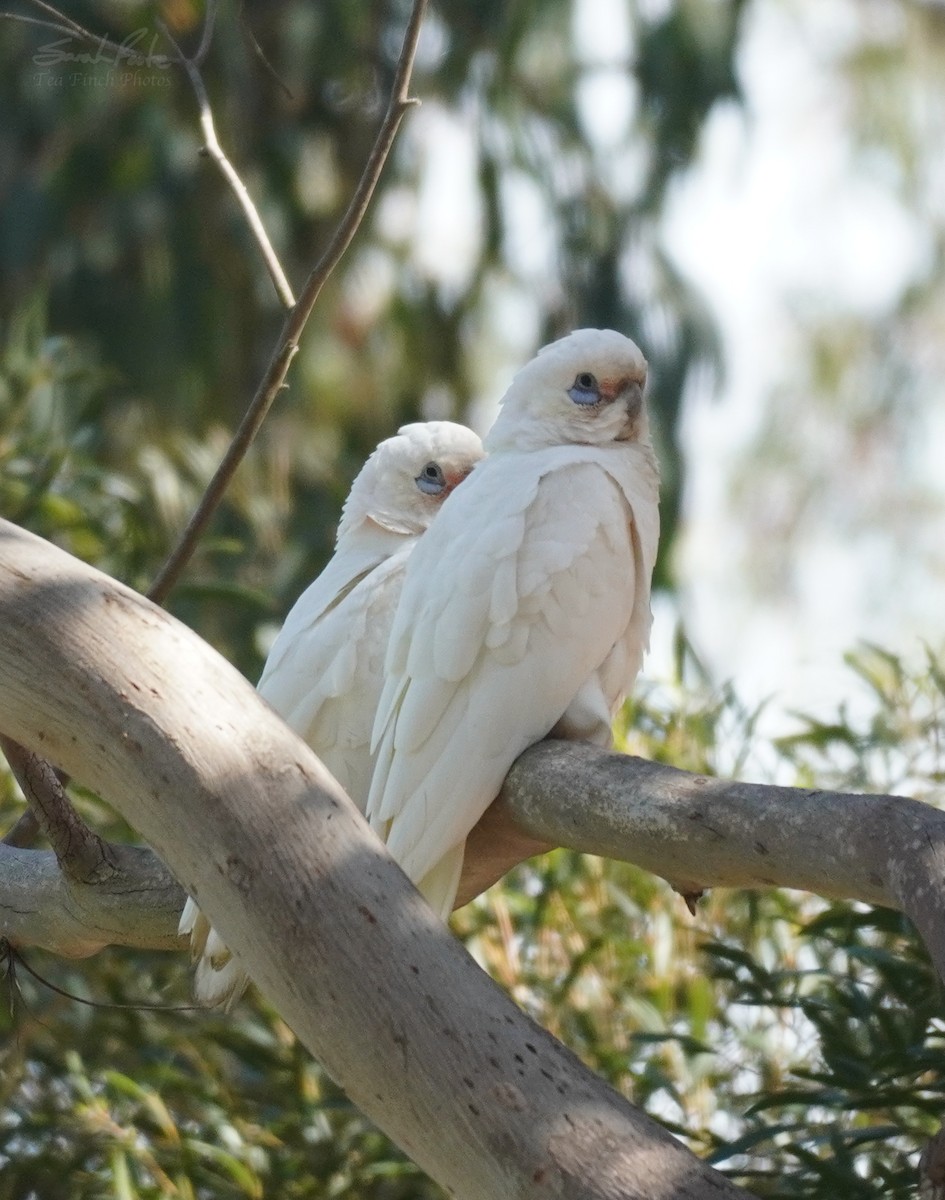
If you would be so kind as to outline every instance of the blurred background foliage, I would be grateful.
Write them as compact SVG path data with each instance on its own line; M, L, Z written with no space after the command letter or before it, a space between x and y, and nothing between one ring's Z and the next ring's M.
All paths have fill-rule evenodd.
M620 73L634 95L627 127L608 144L589 129L586 110L606 69L582 55L572 28L587 0L468 4L442 0L428 18L413 89L425 104L408 118L364 228L319 302L285 391L169 607L254 679L280 617L327 557L347 483L376 442L416 415L475 419L513 366L542 341L580 324L621 327L647 347L666 486L660 584L672 586L669 565L684 471L674 438L686 390L721 376L712 312L667 256L658 224L672 186L691 164L713 105L740 100L735 65L747 0L678 0L630 4L634 45ZM255 387L282 318L273 291L230 193L200 152L193 96L180 73L157 61L133 67L52 57L50 32L5 20L0 40L0 512L141 589L148 585L209 478ZM526 867L461 913L454 924L478 959L524 1007L623 1092L758 1194L774 1197L903 1197L912 1193L916 1149L941 1114L942 1005L937 984L913 933L893 914L786 893L710 895L693 918L663 884L629 867L559 851ZM256 995L229 1016L87 1008L43 988L19 966L0 1014L0 1200L160 1197L434 1197L442 1194L354 1110ZM222 141L248 184L296 288L324 246L363 166L386 98L408 5L278 0L252 8L223 4L205 73ZM759 745L754 712L708 678L681 634L674 680L642 689L623 723L628 748L691 769L730 775L745 766L806 785L906 790L928 799L943 780L943 674L933 655L919 674L876 647L862 647L849 662L872 696L869 711L806 720L792 737ZM98 1001L187 1003L186 966L178 957L113 951L77 965L28 956L56 984ZM70 16L145 53L163 53L158 17L188 49L198 43L203 11L189 0L133 4L101 1L69 5ZM854 66L863 89L906 68L892 53ZM78 796L86 815L109 837L133 837L93 797ZM22 805L6 779L0 793L0 829L11 825ZM903 146L900 127L866 132Z

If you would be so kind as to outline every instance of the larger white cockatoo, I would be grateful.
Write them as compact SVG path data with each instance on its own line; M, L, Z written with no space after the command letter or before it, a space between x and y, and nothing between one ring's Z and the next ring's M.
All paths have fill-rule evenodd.
M651 444L643 396L647 364L636 344L615 331L584 329L544 348L513 380L484 444L488 455L464 486L452 495L410 559L390 637L385 682L373 731L378 753L366 814L400 865L444 920L451 910L461 873L465 839L496 795L515 758L548 734L610 745L612 717L637 675L650 634L650 583L659 541L658 467Z
M483 455L481 441L473 431L449 421L408 424L378 446L354 481L344 506L332 559L292 607L270 650L257 691L314 750L363 813L372 772L371 732L383 678L383 667L389 634L408 559L451 491L465 478ZM190 933L197 966L193 993L206 1004L228 1003L243 991L248 979L192 899L188 899L180 921L180 933Z

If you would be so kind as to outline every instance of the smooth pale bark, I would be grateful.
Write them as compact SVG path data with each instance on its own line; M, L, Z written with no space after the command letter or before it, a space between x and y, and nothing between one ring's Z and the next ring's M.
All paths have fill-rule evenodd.
M179 877L283 1016L359 1106L431 1175L463 1200L502 1200L506 1197L720 1198L745 1196L587 1070L569 1051L519 1011L439 923L308 748L263 703L250 685L199 638L148 601L39 539L3 522L0 526L0 730L94 789L140 831Z
M458 905L466 903L527 857L560 845L634 863L666 879L683 894L713 887L760 888L782 886L894 908L909 916L922 933L943 981L945 972L945 812L904 796L833 793L713 779L579 743L544 742L525 752L511 770L501 795L470 836ZM182 893L155 854L145 848L110 847L121 856L119 871L86 887L65 883L50 852L15 850L0 843L0 934L22 945L38 945L63 955L85 955L112 943L150 949L178 945L174 932Z
M510 773L502 793L471 835L458 905L480 893L523 859L560 845L634 863L668 880L684 894L712 887L760 888L782 886L890 907L906 913L918 925L945 982L945 885L945 812L904 796L831 793L713 779L579 743L543 742L523 754ZM181 892L152 851L140 847L118 876L101 880L93 887L64 887L51 852L15 850L0 844L0 933L23 945L39 944L60 954L89 953L110 943L146 948L177 944L174 935ZM36 921L36 909L46 914L42 925Z
M683 895L718 886L746 888L782 886L890 907L906 914L920 931L941 979L945 982L945 811L903 796L835 793L737 782L691 774L668 766L575 743L545 742L526 751L511 769L501 795L474 836L502 848L502 829L510 828L523 845L542 842L629 861L665 878ZM480 859L489 869L466 881L471 888L481 890L511 866L496 851Z
M130 945L142 949L185 949L186 943L176 932L185 893L157 856L146 847L109 846L110 871L94 884L73 884L62 871L53 852L0 846L0 937L18 946L37 947L65 957L87 957L110 945Z

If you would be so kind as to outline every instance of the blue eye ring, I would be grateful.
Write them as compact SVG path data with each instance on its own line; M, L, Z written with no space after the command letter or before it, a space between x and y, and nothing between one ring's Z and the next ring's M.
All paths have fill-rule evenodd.
M420 473L415 479L415 483L420 491L428 495L439 495L446 488L446 481L439 464L434 461L429 461L422 469Z
M568 391L568 395L574 403L585 406L592 406L598 404L601 398L599 385L594 375L589 372L582 372L577 375L573 384Z

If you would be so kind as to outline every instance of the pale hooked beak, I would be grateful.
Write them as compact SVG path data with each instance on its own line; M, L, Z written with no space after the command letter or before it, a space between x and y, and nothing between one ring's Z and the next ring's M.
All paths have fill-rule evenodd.
M446 484L445 495L448 495L467 478L473 469L474 464L462 468L452 469L444 469L444 477Z
M629 440L637 435L639 420L643 405L643 395L644 383L635 379L627 379L620 381L619 389L610 397L614 400L620 399L625 407L626 415L626 421L616 440Z
M611 403L623 398L628 410L639 410L642 404L642 396L643 384L638 380L623 377L613 380L603 379L599 384L599 392L601 399Z

